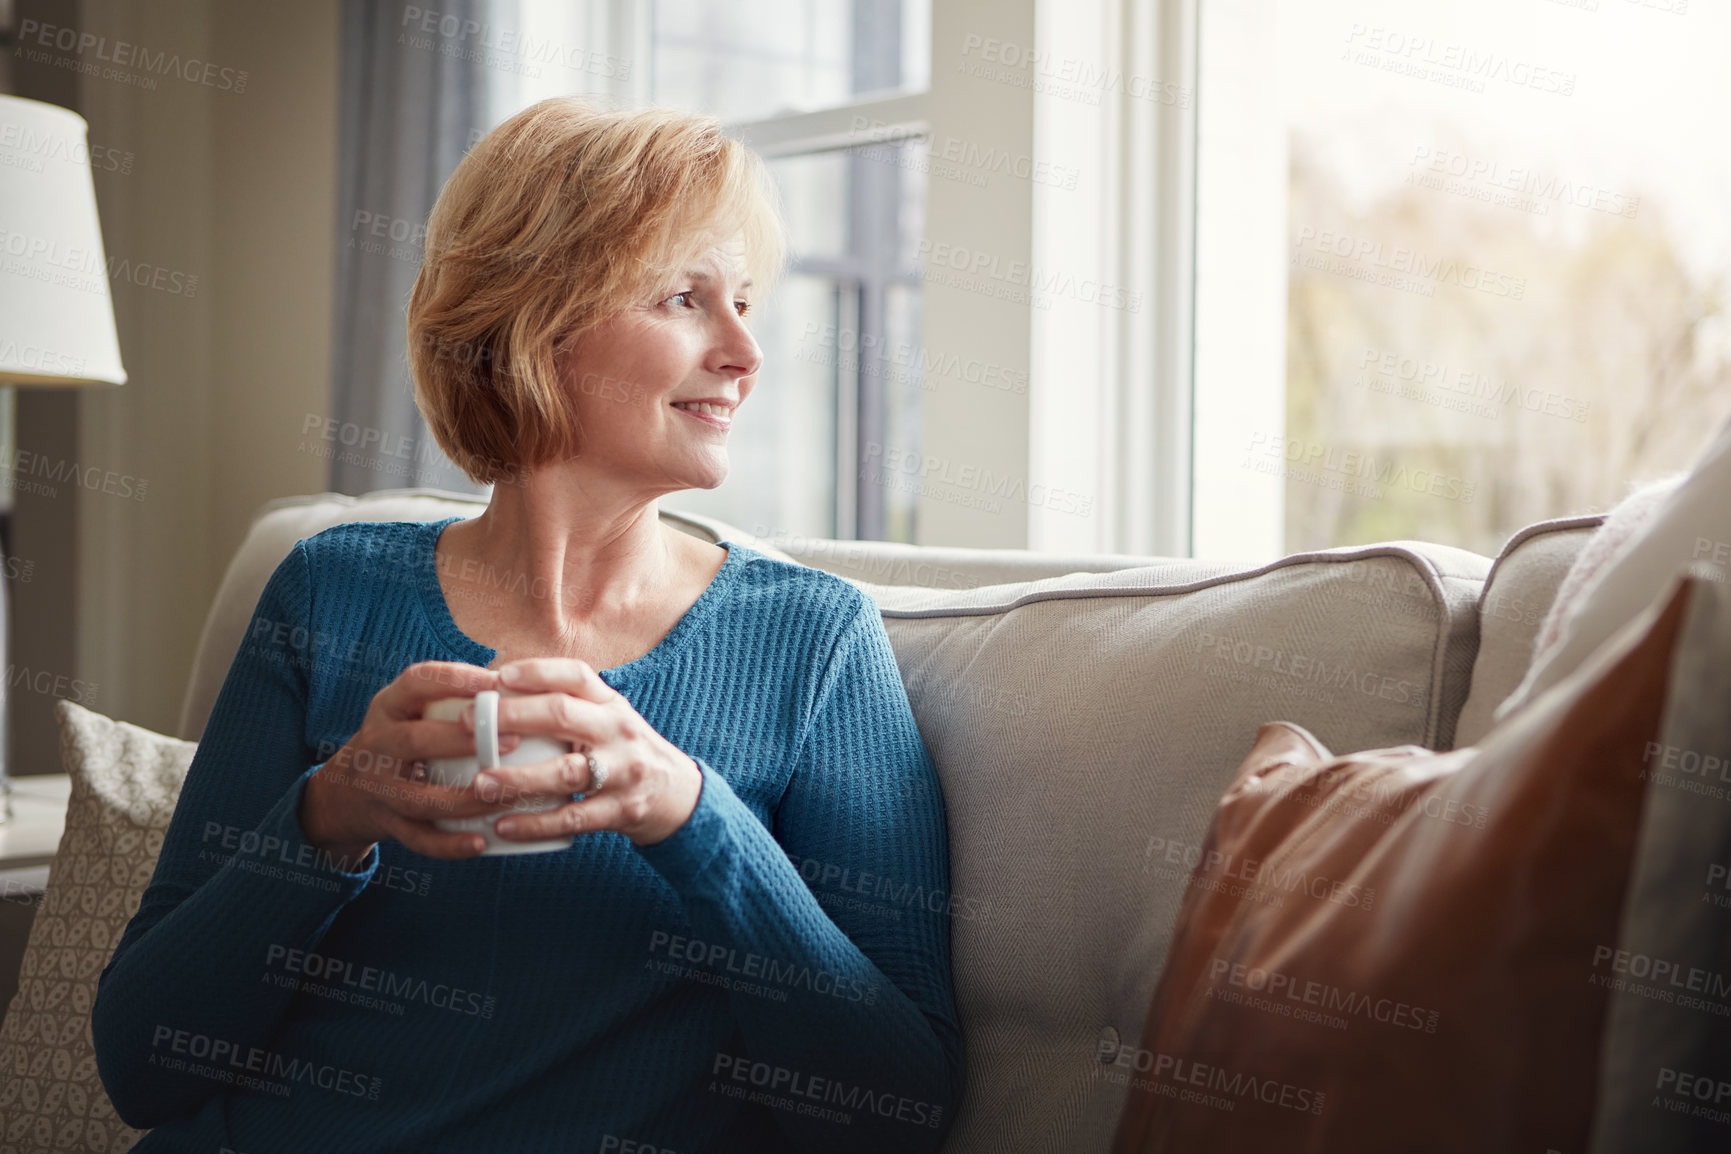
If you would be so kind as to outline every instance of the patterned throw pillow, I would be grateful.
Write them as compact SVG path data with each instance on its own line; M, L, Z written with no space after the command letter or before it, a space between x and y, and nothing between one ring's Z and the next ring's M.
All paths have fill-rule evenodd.
M85 1151L116 1152L129 1150L145 1133L125 1125L117 1116L97 1074L89 1019L100 976L146 889L196 745L108 718L61 699L56 706L63 767L72 780L65 828L22 962L18 990L0 1027L0 1149L10 1152Z

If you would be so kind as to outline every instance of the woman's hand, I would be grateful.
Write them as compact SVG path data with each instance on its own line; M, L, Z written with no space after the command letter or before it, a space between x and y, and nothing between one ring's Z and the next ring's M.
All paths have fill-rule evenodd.
M433 785L426 781L425 759L470 757L476 754L474 731L460 722L424 719L423 712L428 703L442 698L467 697L499 686L497 671L461 663L429 661L411 665L373 697L359 731L306 782L298 816L304 837L351 871L377 841L395 839L416 853L435 858L462 858L478 855L486 846L485 838L471 831L444 831L432 824L435 820L476 816L500 811L506 802L481 800L472 788ZM500 737L501 753L516 747L519 739Z
M541 813L515 813L494 823L496 832L511 840L539 840L601 830L619 831L639 846L658 843L683 825L695 809L703 783L697 762L665 739L586 663L576 659L536 658L512 662L500 668L501 687L527 696L502 696L499 705L499 733L542 735L570 742L576 751L547 761L486 771L476 778L476 791L482 799L565 798L565 804ZM586 757L592 752L607 773L603 787L595 792ZM473 734L473 715L465 710L463 725ZM587 794L581 801L570 800L574 793Z

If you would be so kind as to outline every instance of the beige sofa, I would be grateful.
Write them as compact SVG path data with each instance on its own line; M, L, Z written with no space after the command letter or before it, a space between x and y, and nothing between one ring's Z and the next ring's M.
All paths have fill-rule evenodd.
M818 566L856 583L879 602L917 721L941 776L950 827L955 985L969 1059L966 1090L946 1151L1104 1154L1126 1091L1107 1075L1121 1046L1136 1045L1183 892L1219 795L1265 720L1301 723L1338 752L1413 743L1440 749L1473 742L1488 730L1493 709L1524 676L1535 633L1571 561L1601 520L1593 516L1535 526L1514 537L1499 559L1416 541L1322 551L1258 566L1114 555L1072 556L795 538L765 539L701 516L663 510L667 523L699 537L742 544L784 561ZM274 501L263 508L226 572L200 641L178 735L196 742L266 579L296 540L348 520L429 520L481 511L479 499L435 490L395 490L357 498L331 494ZM157 753L158 772L184 772L189 746ZM75 937L78 904L69 898L52 929ZM146 733L120 729L114 738L149 746ZM860 896L825 888L820 901L859 900ZM28 1065L30 1043L14 1051Z
M1537 524L1515 536L1498 559L1412 541L1297 555L1260 566L1112 555L1073 556L755 535L712 519L663 509L667 523L707 540L728 540L850 579L879 601L918 724L941 775L951 831L955 986L968 1048L968 1086L947 1150L962 1152L1044 1151L1077 1154L1106 1150L1125 1090L1102 1077L1119 1046L1136 1043L1185 885L1217 798L1263 721L1283 718L1303 725L1341 752L1411 743L1441 749L1474 742L1489 729L1492 711L1524 675L1536 631L1570 563L1602 517ZM179 736L196 741L265 579L297 540L344 520L429 520L482 510L480 499L433 490L394 490L357 498L328 494L267 504L231 564L205 628L182 714Z

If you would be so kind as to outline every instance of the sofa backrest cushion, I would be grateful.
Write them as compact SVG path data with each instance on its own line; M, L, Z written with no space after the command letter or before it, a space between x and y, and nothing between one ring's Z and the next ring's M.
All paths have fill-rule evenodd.
M988 585L1016 583L1080 572L1106 572L1147 565L1162 558L1135 555L1038 553L1023 549L922 546L890 542L823 539L784 532L754 538L774 545L801 563L825 570L858 583L950 589L971 589ZM754 525L756 532L767 532L764 526Z
M1484 586L1479 607L1479 640L1470 689L1453 736L1456 747L1475 744L1493 728L1495 709L1517 688L1529 669L1538 632L1573 562L1606 518L1602 514L1547 521L1530 526L1515 534L1502 549Z
M1125 1092L1098 1056L1137 1039L1214 806L1264 721L1293 720L1340 749L1446 744L1468 684L1476 627L1475 603L1490 559L1442 547L1371 547L1300 556L1249 571L1184 561L961 591L862 585L879 603L919 727L943 783L950 834L955 989L968 1051L967 1085L946 1154L1106 1150Z

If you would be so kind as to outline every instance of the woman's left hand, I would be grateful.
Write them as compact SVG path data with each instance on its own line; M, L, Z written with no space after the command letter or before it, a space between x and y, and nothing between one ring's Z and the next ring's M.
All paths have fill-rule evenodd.
M662 737L619 692L607 685L590 665L578 659L536 658L516 661L500 667L502 688L525 696L502 696L499 703L499 734L541 735L569 742L575 751L547 761L489 770L476 777L476 791L483 800L545 797L566 799L564 804L541 813L508 813L495 823L496 832L509 840L531 841L604 830L619 831L639 846L660 842L684 824L694 810L703 784L696 761ZM601 790L593 791L587 756L591 752L601 764L606 777ZM473 731L472 706L463 714L464 725ZM580 802L571 798L575 793L587 794Z

